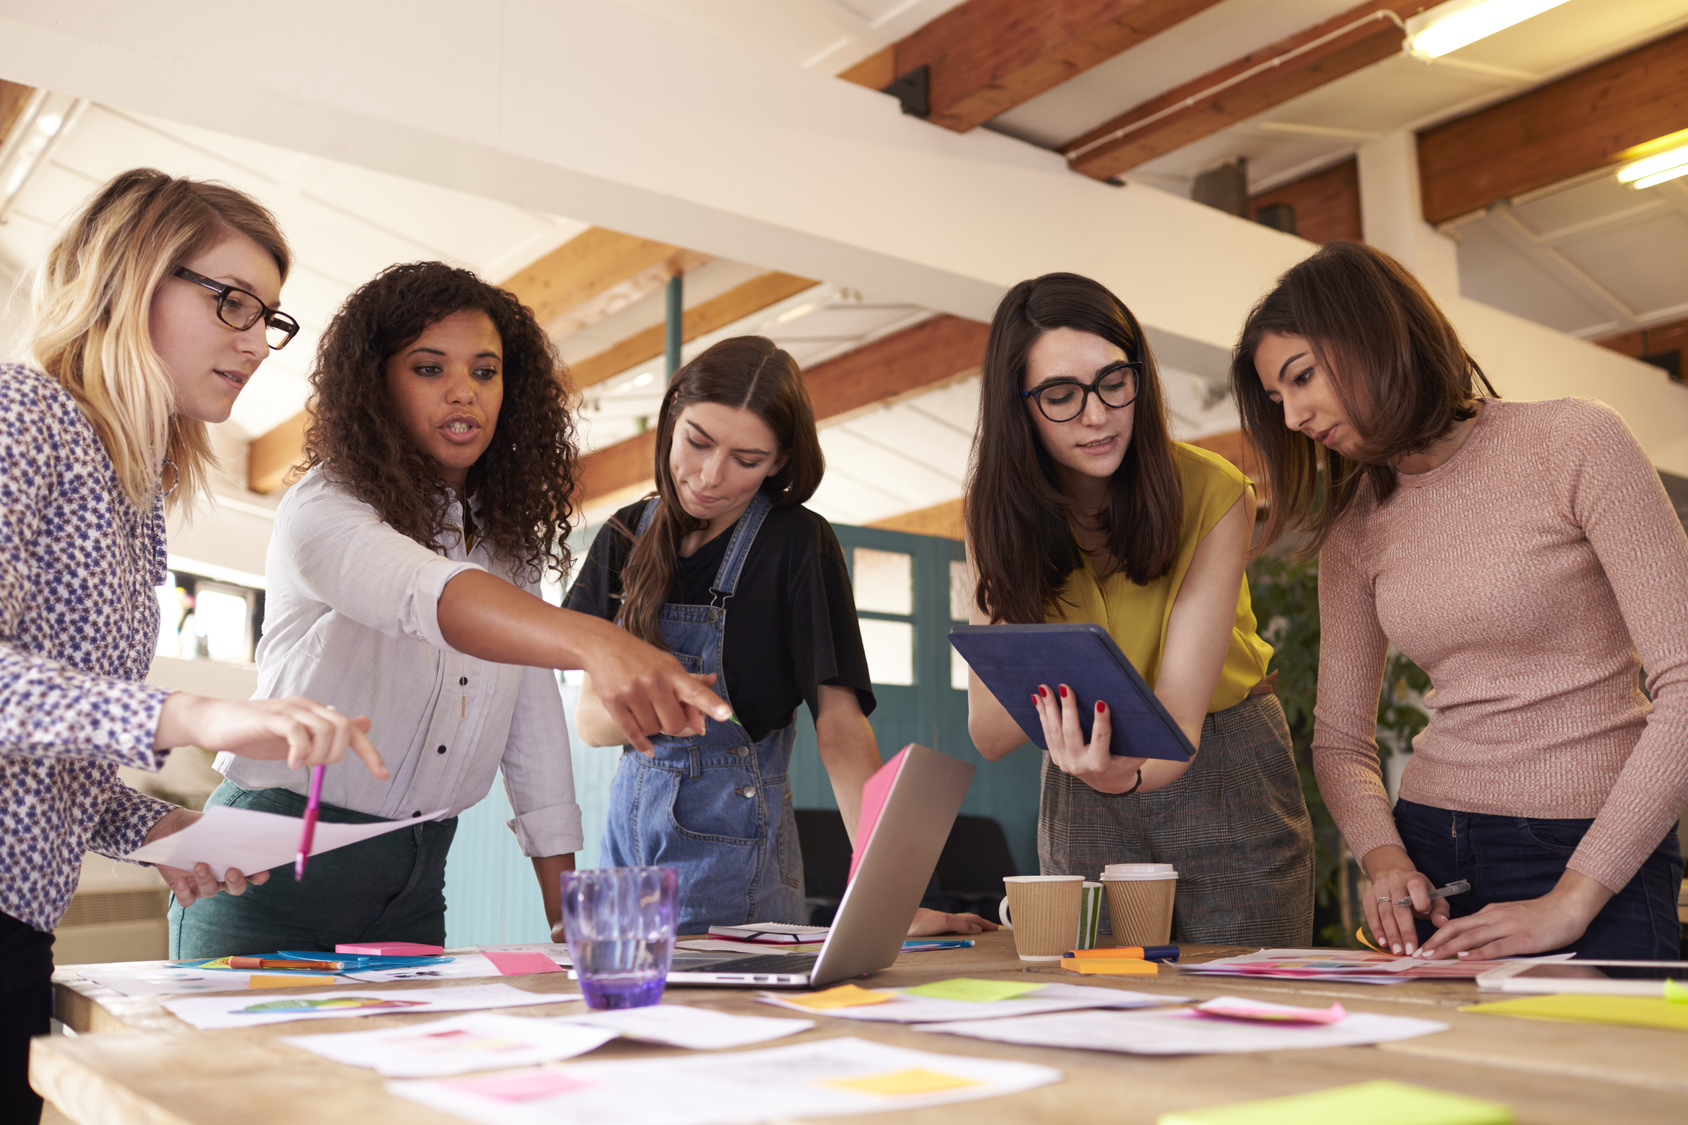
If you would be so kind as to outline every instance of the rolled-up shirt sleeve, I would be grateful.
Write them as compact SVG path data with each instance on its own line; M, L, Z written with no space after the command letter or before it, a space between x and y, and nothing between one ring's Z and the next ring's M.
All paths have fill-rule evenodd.
M301 481L282 502L299 507L291 519L277 519L275 546L291 556L302 591L361 624L390 635L407 637L442 649L451 649L440 631L437 606L446 584L460 572L485 569L472 561L448 559L390 527L371 507L317 475Z
M523 672L501 767L514 817L508 823L525 855L535 857L568 854L578 851L584 844L581 810L576 800L570 748L563 705L554 673L548 669L526 668Z
M119 780L114 780L106 791L106 800L97 824L86 842L92 851L114 858L122 858L141 846L146 835L156 823L176 806L132 789Z

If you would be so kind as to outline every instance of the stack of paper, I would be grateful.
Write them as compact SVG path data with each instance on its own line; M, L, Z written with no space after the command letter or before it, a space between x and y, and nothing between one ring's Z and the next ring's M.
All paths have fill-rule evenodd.
M163 1001L163 1007L199 1029L234 1028L297 1020L345 1018L381 1014L451 1012L567 1002L582 999L578 993L532 993L502 983L420 990L374 991L346 987L334 991L298 994L264 1000L245 995L183 998Z
M1012 1093L1057 1081L1061 1072L1047 1067L998 1059L971 1058L898 1048L853 1038L837 1038L761 1051L591 1063L470 1078L390 1083L387 1089L411 1100L488 1125L553 1125L557 1122L590 1122L594 1125L714 1125L921 1108Z
M1018 1016L1094 1008L1138 1008L1184 1003L1186 998L1155 995L1091 986L959 978L901 990L869 990L852 984L812 994L762 993L761 1001L791 1009L868 1022L925 1023L968 1020L996 1020Z

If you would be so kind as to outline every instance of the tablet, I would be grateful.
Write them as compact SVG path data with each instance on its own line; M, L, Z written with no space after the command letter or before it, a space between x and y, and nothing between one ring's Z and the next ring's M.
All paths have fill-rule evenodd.
M1099 624L955 625L949 633L950 642L1038 748L1047 749L1033 697L1040 685L1066 684L1078 696L1080 726L1088 740L1097 700L1105 701L1112 712L1111 754L1187 762L1195 751L1185 735L1106 631Z

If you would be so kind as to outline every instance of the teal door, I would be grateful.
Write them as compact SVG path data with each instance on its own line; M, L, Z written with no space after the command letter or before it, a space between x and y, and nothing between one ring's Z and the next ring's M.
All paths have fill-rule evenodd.
M962 545L956 540L835 524L850 570L877 706L870 719L882 757L888 758L910 742L919 743L977 766L962 812L995 818L1002 824L1020 872L1036 873L1036 830L1041 760L1035 749L1024 747L996 763L986 762L973 747L967 731L966 668L946 641L950 624L967 621L970 592L965 582ZM836 802L817 753L812 718L801 708L791 774L795 805L807 808L836 808Z

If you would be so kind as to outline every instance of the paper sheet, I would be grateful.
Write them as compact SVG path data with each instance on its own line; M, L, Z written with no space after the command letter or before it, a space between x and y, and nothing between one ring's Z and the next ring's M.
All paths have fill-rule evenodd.
M373 991L356 987L264 999L248 993L236 996L196 997L162 1001L164 1008L201 1030L245 1027L298 1020L331 1019L382 1014L450 1012L566 1002L582 999L578 993L535 993L501 983L447 988Z
M365 1031L283 1037L282 1041L342 1063L373 1069L387 1077L437 1077L483 1070L529 1066L575 1057L619 1036L616 1030L557 1020L524 1018L492 1013L477 1013L425 1023Z
M1473 979L1481 973L1507 962L1503 960L1465 961L1454 959L1430 961L1378 952L1326 949L1266 949L1256 953L1199 963L1178 963L1178 971L1200 974L1246 976L1295 979L1337 980L1349 983L1383 984L1426 979ZM1525 960L1554 961L1568 960L1572 954L1554 954Z
M560 1121L590 1122L594 1125L718 1125L920 1108L1007 1094L1059 1081L1059 1070L1010 1060L954 1056L895 1047L846 1037L755 1051L655 1059L572 1063L568 1067L467 1079L391 1082L387 1089L408 1099L488 1125L553 1125Z
M482 945L477 947L482 953L509 952L542 952L564 967L570 967L573 961L565 943L512 943L514 944Z
M293 863L299 846L302 821L298 818L226 806L213 806L186 828L133 851L124 858L140 862L188 868L199 862L207 863L218 874L235 868L248 875ZM317 823L310 852L313 856L439 817L447 811L442 808L418 817L369 824Z
M1613 995L1549 994L1522 997L1462 1007L1461 1011L1483 1014L1550 1020L1668 1028L1688 1030L1688 1005L1663 998L1637 997Z
M784 1037L810 1029L816 1024L814 1020L746 1016L675 1004L660 1004L641 1008L607 1011L589 1011L578 1016L562 1017L560 1021L614 1030L632 1038L690 1049L703 1050L745 1046Z
M344 978L314 975L309 977L261 974L239 971L216 971L152 964L130 968L119 963L106 966L80 967L75 971L80 978L129 997L175 996L242 991L252 987L265 987L251 984L254 977L267 976L286 980L286 985L275 985L270 987L295 987L303 985L329 986L341 983Z
M1030 1016L1021 1018L927 1024L920 1029L1000 1042L1150 1055L1236 1053L1365 1045L1411 1038L1446 1030L1448 1025L1430 1020L1355 1013L1332 1025L1266 1024L1204 1018L1186 1009L1177 1011L1131 1013L1098 1011Z
M502 975L486 955L477 954L453 954L450 961L406 968L376 969L344 974L345 979L366 983L380 983L410 981L429 981L449 979L466 979L496 977Z
M1290 1096L1163 1114L1156 1125L1354 1125L1362 1122L1366 1125L1512 1125L1514 1118L1509 1108L1497 1103L1385 1079Z
M1094 986L1051 984L1015 998L983 1002L914 995L909 991L874 990L890 996L887 1002L870 1006L829 1008L823 1011L827 1016L876 1022L917 1023L986 1020L1096 1008L1139 1008L1185 1003L1188 998L1148 994ZM759 999L777 1006L804 1010L799 997L764 991Z

